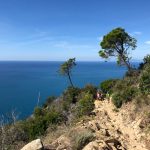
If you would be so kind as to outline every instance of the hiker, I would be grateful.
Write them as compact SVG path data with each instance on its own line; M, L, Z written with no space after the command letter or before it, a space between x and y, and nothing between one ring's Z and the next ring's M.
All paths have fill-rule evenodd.
M102 99L102 94L99 89L98 91L97 89L97 99L100 100Z
M100 99L100 95L98 91L97 93L97 99L99 100Z

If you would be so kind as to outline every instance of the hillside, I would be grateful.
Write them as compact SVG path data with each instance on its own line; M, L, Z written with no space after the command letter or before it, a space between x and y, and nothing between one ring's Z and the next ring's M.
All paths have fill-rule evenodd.
M50 150L65 150L63 149L70 150L78 149L89 150L148 150L150 147L148 147L150 143L150 141L148 142L145 134L140 127L143 118L143 114L135 116L135 119L131 118L131 113L130 113L133 108L133 105L129 104L126 105L118 111L115 111L115 108L111 101L106 100L102 101L96 100L95 103L95 108L93 111L93 115L88 117L88 118L82 120L69 129L64 129L64 133L58 138L56 139L51 143L49 143L51 139L49 134L47 134L47 136L43 138L42 139L45 149Z

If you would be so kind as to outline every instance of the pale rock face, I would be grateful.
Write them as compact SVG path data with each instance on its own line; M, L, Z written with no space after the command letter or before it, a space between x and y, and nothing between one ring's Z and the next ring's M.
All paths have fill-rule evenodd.
M33 141L24 146L21 150L42 150L43 146L43 145L40 139L37 139Z
M82 149L84 150L94 150L98 149L99 146L98 143L94 142L91 142Z

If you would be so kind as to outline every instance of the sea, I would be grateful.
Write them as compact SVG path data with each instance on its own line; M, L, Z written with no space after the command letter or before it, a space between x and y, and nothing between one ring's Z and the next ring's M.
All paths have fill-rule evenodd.
M38 101L40 106L45 102L46 98L50 96L60 96L65 89L69 86L69 82L67 77L59 75L59 69L60 65L64 62L52 61L0 61L0 115L4 115L9 113L15 111L19 119L25 118L32 114L34 109L37 105ZM72 71L72 80L75 86L79 87L83 87L87 84L92 84L96 86L99 86L101 82L108 79L117 78L122 78L126 72L126 68L118 66L115 62L77 62L77 64Z

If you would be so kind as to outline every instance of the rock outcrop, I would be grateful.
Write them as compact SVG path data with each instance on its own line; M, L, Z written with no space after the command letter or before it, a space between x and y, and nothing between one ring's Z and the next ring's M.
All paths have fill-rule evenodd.
M43 145L40 139L37 139L33 141L24 146L21 150L42 150L43 149Z

